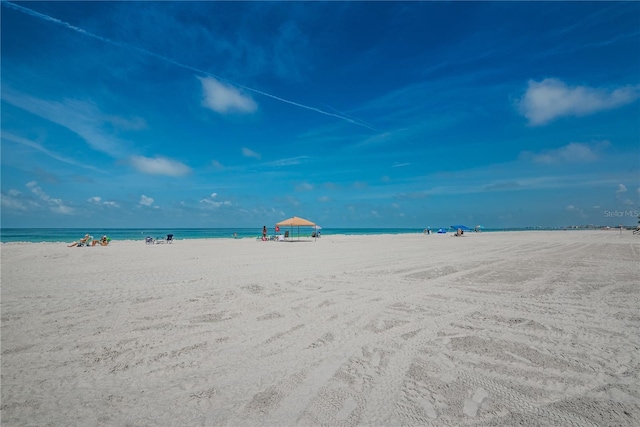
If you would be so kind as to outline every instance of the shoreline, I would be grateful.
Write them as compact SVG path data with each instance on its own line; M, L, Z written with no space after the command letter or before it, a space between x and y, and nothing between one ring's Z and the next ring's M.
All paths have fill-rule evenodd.
M465 231L465 235L499 234L500 233L531 233L535 232L539 233L550 232L615 232L620 233L620 228L600 229L578 229L568 228L566 229L533 229L521 230L517 229L509 230L492 230L477 232L471 231ZM394 232L386 233L382 232L370 233L338 233L334 234L330 232L321 235L317 240L324 238L337 237L396 236L425 235L425 237L448 235L455 234L454 230L449 229L446 233L440 234L432 230L431 235L426 235L422 231L400 232ZM173 241L216 240L221 240L225 241L232 240L255 240L259 237L256 231L255 236L241 236L235 237L231 236L209 237L182 237L174 235ZM77 240L40 241L17 240L15 241L0 241L0 245L23 244L70 244ZM144 237L136 239L111 239L115 242L144 242ZM315 239L306 233L299 238L307 240ZM622 234L632 233L633 229L629 228L622 229ZM297 235L294 234L289 240L293 240L297 239ZM106 234L102 232L95 234Z

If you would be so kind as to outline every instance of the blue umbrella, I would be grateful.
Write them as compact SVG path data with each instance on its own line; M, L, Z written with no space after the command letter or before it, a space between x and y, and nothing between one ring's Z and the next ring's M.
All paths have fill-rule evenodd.
M471 229L463 225L451 225L450 227L453 229L460 229L464 231L470 231Z

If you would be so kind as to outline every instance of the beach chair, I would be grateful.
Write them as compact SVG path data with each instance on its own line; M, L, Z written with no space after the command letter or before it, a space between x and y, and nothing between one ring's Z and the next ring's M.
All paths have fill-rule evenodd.
M88 238L81 239L78 244L77 247L86 247L91 246L92 240L93 240L93 236L89 236Z
M173 241L173 236L175 235L171 234L168 234L166 240L167 243L172 243Z
M289 239L289 231L287 231L289 230L285 231L284 236L285 241L287 239Z
M145 239L145 243L148 244L153 244L155 243L155 239L153 237L147 236Z
M633 231L633 235L636 235L640 234L640 226L639 226Z

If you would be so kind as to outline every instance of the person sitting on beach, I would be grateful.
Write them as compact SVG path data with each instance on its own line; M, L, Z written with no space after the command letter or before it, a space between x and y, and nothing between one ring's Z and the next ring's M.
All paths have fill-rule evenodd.
M460 228L458 228L456 234L453 235L455 236L463 236L463 230Z
M91 237L88 233L84 237L77 242L72 243L74 244L68 245L68 247L85 246L87 243Z
M102 246L107 246L109 242L109 240L106 235L105 235L101 237L101 239L93 241L91 246L96 246L94 245L98 244Z

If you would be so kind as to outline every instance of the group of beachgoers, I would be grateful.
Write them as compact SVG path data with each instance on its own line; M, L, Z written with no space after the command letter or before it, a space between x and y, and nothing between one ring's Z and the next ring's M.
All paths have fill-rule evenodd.
M261 240L263 241L274 240L284 240L284 236L281 235L283 234L280 234L280 227L276 224L275 230L276 236L274 237L269 237L268 235L268 231L266 225L264 225L262 231L262 236Z
M96 240L87 233L83 238L78 241L67 246L70 247L74 247L97 246L107 246L111 239L104 234L100 239Z
M261 237L258 237L258 240L267 241L275 240L276 241L285 241L288 237L288 232L287 230L283 236L278 225L275 225L275 236L269 236L267 227L263 225L262 233ZM318 238L320 237L320 230L314 230L311 235L311 237ZM235 232L234 234L234 238L238 238Z
M464 234L464 230L461 229L463 228L458 228L455 234L452 235L455 236L463 236ZM427 228L423 230L423 234L427 234L428 235L432 234L432 231L429 226L428 228ZM440 234L446 234L446 232L443 228L439 229L437 233Z

